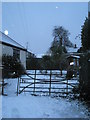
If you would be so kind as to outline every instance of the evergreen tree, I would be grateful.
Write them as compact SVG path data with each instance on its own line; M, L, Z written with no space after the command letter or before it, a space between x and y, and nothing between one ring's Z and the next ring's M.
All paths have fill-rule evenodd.
M3 55L2 58L2 63L4 67L2 73L3 71L2 76L4 78L17 77L25 73L26 72L24 67L18 59L12 56Z
M86 18L86 19L83 26L82 25L81 37L82 47L84 51L89 50L90 48L90 19Z

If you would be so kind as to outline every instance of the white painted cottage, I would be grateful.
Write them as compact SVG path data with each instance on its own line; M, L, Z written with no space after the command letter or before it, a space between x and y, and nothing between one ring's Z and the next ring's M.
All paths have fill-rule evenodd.
M0 56L2 54L3 56L3 54L17 57L17 59L19 59L25 68L26 70L26 56L27 50L21 45L14 40L8 36L1 32L0 33L0 50L1 48L0 52L1 50Z

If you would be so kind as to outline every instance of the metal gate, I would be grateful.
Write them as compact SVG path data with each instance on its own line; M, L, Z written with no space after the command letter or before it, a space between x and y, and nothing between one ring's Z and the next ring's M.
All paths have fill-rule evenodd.
M22 93L25 92L29 92L34 95L42 94L43 95L50 95L52 94L57 95L57 94L61 96L63 95L67 96L70 93L72 93L72 89L76 87L78 84L78 78L66 79L66 73L61 74L61 71L57 70L59 71L53 70L46 70L46 71L41 73L41 72L37 70L33 70L33 71L31 74L30 72L25 75L18 78L17 91L17 95Z

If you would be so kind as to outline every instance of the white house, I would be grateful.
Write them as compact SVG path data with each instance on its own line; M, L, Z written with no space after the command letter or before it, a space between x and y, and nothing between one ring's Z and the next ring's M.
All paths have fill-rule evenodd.
M0 49L2 49L0 51L3 51L0 53L1 57L3 54L17 57L17 59L19 59L25 68L26 70L26 56L27 50L21 45L8 36L1 32L0 33L0 47L1 45Z

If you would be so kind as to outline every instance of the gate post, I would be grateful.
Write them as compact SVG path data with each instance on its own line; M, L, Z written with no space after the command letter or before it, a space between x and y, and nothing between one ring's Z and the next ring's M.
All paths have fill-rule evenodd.
M51 95L51 82L52 70L50 70L50 82L49 91L49 95Z
M19 82L19 76L18 78L17 89L17 95L18 97L19 89L19 84L20 80Z
M35 94L35 87L36 75L36 71L35 69L34 81L34 91L33 91Z
M4 78L2 78L2 95L4 95Z
M67 79L67 83L65 84L67 84L66 93L68 97L68 77Z

